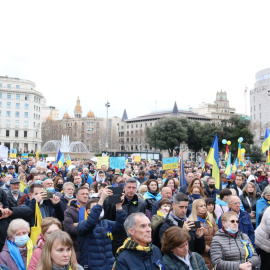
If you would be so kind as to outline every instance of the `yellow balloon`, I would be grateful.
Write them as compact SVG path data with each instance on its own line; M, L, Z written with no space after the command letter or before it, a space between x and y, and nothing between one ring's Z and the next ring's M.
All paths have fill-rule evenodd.
M243 147L241 150L242 153L245 153L246 151Z
M231 145L231 141L227 141L227 145Z

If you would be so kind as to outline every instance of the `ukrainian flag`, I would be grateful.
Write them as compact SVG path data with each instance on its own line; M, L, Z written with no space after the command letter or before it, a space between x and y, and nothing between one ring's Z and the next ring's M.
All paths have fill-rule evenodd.
M69 154L67 154L67 161L66 159L67 166L71 165L71 160Z
M59 169L62 167L65 161L64 156L64 154L62 154L60 160L58 162Z
M239 141L238 148L238 152L237 156L239 164L240 165L243 167L244 167L243 158L241 150L241 144Z
M236 157L232 170L236 173L238 165L238 161L237 157Z
M227 161L227 165L225 170L225 174L229 175L227 176L231 175L231 153L230 151L228 157Z
M212 171L212 176L215 180L215 185L218 190L220 186L220 181L219 164L219 156L218 143L218 139L217 134L216 134L210 149L209 153L207 157L206 162L207 163L211 164L213 166Z
M56 163L58 163L60 159L62 154L61 153L60 148L57 155Z
M267 151L269 149L270 143L270 133L268 127L266 127L266 130L264 140L262 146L262 151L263 153Z

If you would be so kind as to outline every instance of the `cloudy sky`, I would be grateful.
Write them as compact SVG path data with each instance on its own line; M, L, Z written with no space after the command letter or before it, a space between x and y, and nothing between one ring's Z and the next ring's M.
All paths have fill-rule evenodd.
M107 100L112 104L109 110L109 116L121 116L126 108L129 118L159 110L172 109L175 100L180 110L198 106L201 102L214 103L216 91L222 90L227 91L231 106L236 108L238 113L245 113L244 88L252 89L255 81L255 73L270 66L270 52L269 17L270 1L194 1L153 1L141 0L131 1L127 0L121 1L66 1L34 1L1 1L0 8L1 12L0 75L27 79L36 83L36 89L44 94L48 105L55 106L60 110L60 117L67 110L72 116L76 100L79 95L84 115L91 109L97 116L106 117L105 104Z

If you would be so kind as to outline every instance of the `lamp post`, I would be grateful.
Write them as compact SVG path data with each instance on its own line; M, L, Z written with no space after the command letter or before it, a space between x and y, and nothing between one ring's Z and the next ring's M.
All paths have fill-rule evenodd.
M110 106L110 104L107 100L107 104L106 102L105 106L107 109L107 114L106 129L106 153L108 153L108 109Z

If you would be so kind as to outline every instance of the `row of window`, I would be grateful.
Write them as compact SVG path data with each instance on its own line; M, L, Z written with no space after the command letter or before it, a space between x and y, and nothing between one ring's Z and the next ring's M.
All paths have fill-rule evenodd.
M139 124L136 124L135 127L138 128ZM149 126L152 127L152 123L151 122ZM140 127L144 126L142 125L144 124L140 124ZM129 125L127 125L127 129L129 129ZM147 123L145 123L145 126L147 126ZM133 128L133 125L131 125L131 128ZM121 129L123 129L123 126L121 126Z
M6 105L7 108L11 108L11 102L7 102ZM15 105L16 109L20 109L20 103L16 103ZM27 104L24 104L24 109L29 109L29 104L25 103ZM2 107L2 102L0 102L0 107Z
M261 104L259 104L259 110L261 110ZM250 108L250 112L252 112L252 105ZM255 111L255 104L254 106L254 113Z
M10 130L6 130L6 137L9 137L10 135ZM19 131L17 130L15 130L15 137L19 137ZM24 138L27 138L27 133L29 132L25 131L24 132Z
M251 114L251 119L250 117L251 121L254 120L255 122L256 118L256 114L254 114L253 119ZM262 117L261 113L259 113L259 114L259 118L261 121Z
M11 117L11 111L6 111L6 117ZM16 111L15 112L15 117L20 117L20 112ZM28 118L28 114L29 116L28 112L24 112L24 118ZM0 116L2 116L2 112L0 109Z
M267 74L263 75L259 76L261 77L256 78L256 82L266 79L270 79L270 74Z
M29 100L29 95L27 94L23 95L19 94L16 94L16 100L21 100L21 96L24 96L24 100ZM7 93L7 99L11 99L12 95L11 93ZM1 92L0 94L0 98L3 98L3 94Z
M11 88L11 84L7 84L7 88ZM16 88L19 89L20 89L20 85L16 85ZM0 88L3 86L1 82L0 84Z
M11 125L11 121L8 119L6 119L6 124L5 122L6 126L10 126ZM15 126L19 126L19 120L15 120ZM24 121L24 127L28 127L28 121ZM0 118L0 122L1 124L1 120Z

